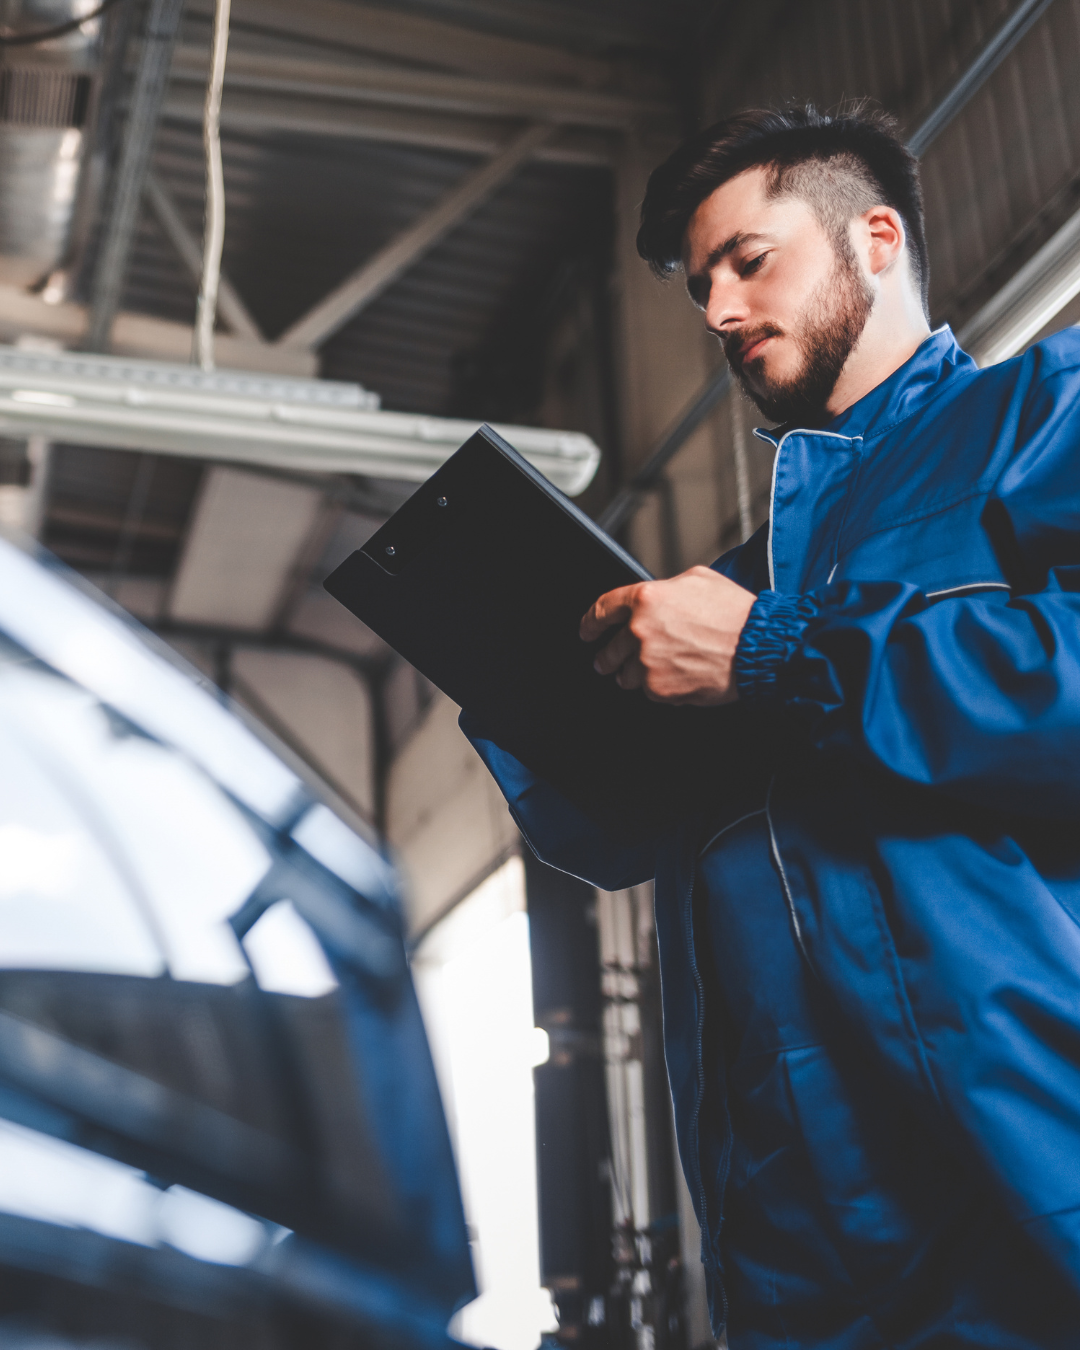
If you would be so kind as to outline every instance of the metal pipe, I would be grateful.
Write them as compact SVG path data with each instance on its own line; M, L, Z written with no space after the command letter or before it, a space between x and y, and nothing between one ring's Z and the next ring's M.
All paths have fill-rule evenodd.
M930 113L906 143L913 156L921 157L931 143L956 116L1049 6L1053 0L1023 0L1014 12L997 31L960 78Z
M177 35L183 0L152 0L127 119L124 142L108 215L103 227L104 241L95 271L91 294L91 317L84 345L90 351L107 350L112 324L118 310L162 101L165 95L171 59Z
M600 527L613 533L634 514L646 493L656 484L666 466L685 442L701 424L726 394L731 384L730 370L725 366L716 372L686 408L676 423L660 442L642 467L614 497L597 519Z
M21 4L5 6L4 18L16 21L13 30L5 25L1 34L3 61L0 70L0 282L24 288L45 288L48 279L69 254L75 208L85 156L87 114L92 103L100 59L100 17L76 12L88 7L80 0L25 0Z

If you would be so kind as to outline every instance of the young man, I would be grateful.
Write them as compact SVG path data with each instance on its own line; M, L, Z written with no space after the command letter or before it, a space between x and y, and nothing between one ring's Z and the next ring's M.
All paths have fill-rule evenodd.
M777 447L770 524L712 567L602 595L581 623L586 640L611 632L596 669L655 700L710 705L738 700L782 732L758 764L718 763L716 796L651 839L599 830L463 718L531 845L542 859L610 890L655 877L667 1054L681 1156L700 1221L716 1331L726 1324L732 1350L1080 1346L1080 647L1080 335L1073 329L983 372L925 317L927 265L917 167L885 118L857 113L829 119L810 111L745 114L701 133L652 175L638 248L658 272L684 270L689 291L747 393L777 429L757 434Z

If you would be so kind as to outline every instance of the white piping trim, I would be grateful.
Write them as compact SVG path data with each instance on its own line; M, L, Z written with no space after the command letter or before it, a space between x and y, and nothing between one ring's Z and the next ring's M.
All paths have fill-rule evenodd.
M699 851L698 858L700 859L713 845L717 840L730 830L747 820L766 813L765 807L748 813L725 826L715 833Z
M775 579L773 545L775 497L778 466L781 452L785 442L792 435L827 437L844 441L851 445L857 438L844 436L840 434L819 430L793 428L784 434L776 444L776 454L774 458L770 496L769 523L767 554L770 588L775 590Z
M826 585L827 584L831 583L839 566L838 560L833 566L828 576Z
M773 784L771 782L768 791L765 812L769 833L771 850L778 869L797 944L809 969L814 970L804 943L802 932L796 912L790 887L777 842L769 808Z
M925 593L925 598L928 600L963 594L968 592L984 590L1003 590L1011 592L1011 587L1007 583L990 581L968 583L958 586Z
M769 511L769 524L767 542L767 560L769 579L769 588L775 591L775 579L773 546L775 502L777 475L780 453L780 445L778 442L772 468Z

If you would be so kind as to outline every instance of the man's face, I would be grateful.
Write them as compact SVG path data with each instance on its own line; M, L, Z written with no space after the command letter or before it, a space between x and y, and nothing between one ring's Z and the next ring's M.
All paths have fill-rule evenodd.
M868 319L874 299L853 255L841 256L808 204L796 196L766 197L767 170L755 167L726 182L703 201L692 216L684 238L683 260L690 296L705 313L707 328L718 336L734 373L765 416L777 422L822 420L828 398Z

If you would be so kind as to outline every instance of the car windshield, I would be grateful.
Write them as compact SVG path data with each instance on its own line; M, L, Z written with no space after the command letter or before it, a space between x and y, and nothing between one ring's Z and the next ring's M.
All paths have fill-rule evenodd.
M169 1248L201 1263L295 1271L298 1252L334 1250L408 1289L409 1315L439 1326L474 1285L443 1114L404 954L392 872L363 826L330 806L322 790L131 624L32 556L0 543L0 1254L24 1248L26 1222L82 1231L155 1252ZM353 1318L371 1318L352 1294Z

